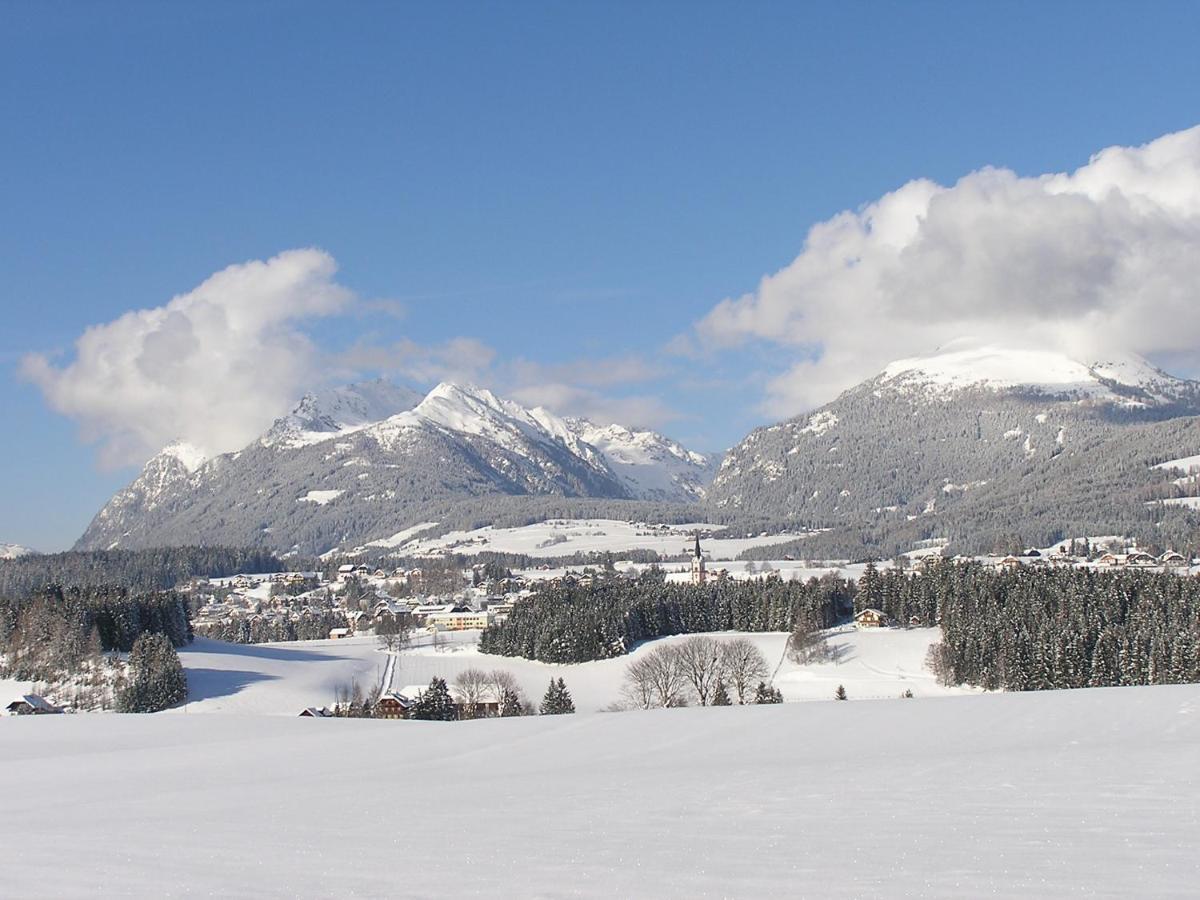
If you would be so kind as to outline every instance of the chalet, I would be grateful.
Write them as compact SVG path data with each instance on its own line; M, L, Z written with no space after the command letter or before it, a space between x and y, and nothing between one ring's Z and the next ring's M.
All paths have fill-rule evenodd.
M1159 564L1170 567L1187 565L1187 559L1181 554L1174 551L1167 551L1159 557Z
M1021 568L1022 564L1019 558L1012 556L1007 556L1000 560L996 564L996 568L1002 570L1007 570L1011 571Z
M407 695L402 692L389 691L381 695L375 706L376 717L387 719L407 719L410 710L420 696L419 692L413 695Z
M372 624L372 616L366 612L362 611L358 611L349 617L351 631L355 632L370 629Z
M1148 553L1139 551L1131 551L1126 558L1126 564L1132 566L1155 566L1159 564L1157 559L1152 555Z
M19 696L7 705L6 710L10 715L35 715L56 714L63 713L62 709L50 703L40 696L33 694Z
M333 640L344 639L351 635L351 629L343 627L341 628L334 628L329 630L329 639Z
M316 718L327 717L333 717L333 713L325 707L318 708L314 707L309 707L302 710L298 717L312 717Z
M886 627L888 623L888 619L884 613L878 609L868 608L857 613L854 617L854 623L857 628L875 628Z
M1104 554L1097 559L1097 564L1104 566L1116 566L1125 565L1127 561L1127 554L1117 554L1109 552Z
M337 576L338 579L343 581L353 577L355 573L355 567L351 564L344 564L338 567Z

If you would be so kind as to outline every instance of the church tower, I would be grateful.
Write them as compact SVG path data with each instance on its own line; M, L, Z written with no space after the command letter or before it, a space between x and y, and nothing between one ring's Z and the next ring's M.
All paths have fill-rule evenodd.
M705 560L701 550L700 544L699 533L696 531L694 552L691 563L691 583L695 585L705 584L706 578Z

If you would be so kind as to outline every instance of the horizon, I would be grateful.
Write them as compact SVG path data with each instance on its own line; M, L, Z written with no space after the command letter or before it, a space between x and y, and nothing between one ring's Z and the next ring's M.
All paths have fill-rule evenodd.
M126 22L90 9L5 9L0 68L28 89L10 100L10 119L24 126L8 147L13 180L4 225L6 414L17 428L0 457L7 502L0 513L0 540L50 551L70 546L107 499L168 439L202 436L221 453L241 448L310 390L380 377L427 390L440 380L466 380L527 406L656 430L701 453L722 452L757 427L812 409L893 361L927 353L957 335L986 333L1014 343L1050 342L1076 356L1111 344L1111 333L1173 376L1200 373L1200 314L1191 310L1197 265L1186 259L1200 229L1200 126L1181 116L1200 68L1179 19L1200 19L1194 6L1176 5L1171 26L1101 3L1081 22L1071 9L958 10L940 5L764 10L736 19L718 8L621 8L478 10L469 19L430 9L348 11L334 20L318 7L255 3L234 9L132 5Z

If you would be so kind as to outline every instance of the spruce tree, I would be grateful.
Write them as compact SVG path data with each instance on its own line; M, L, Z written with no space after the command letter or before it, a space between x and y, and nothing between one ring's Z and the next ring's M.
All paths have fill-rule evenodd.
M848 699L846 691L843 685L839 684L835 692L834 698L835 700L844 701Z
M510 689L506 688L502 692L499 715L502 717L517 717L522 715L523 713L519 698L515 692Z
M570 714L575 712L573 701L563 679L559 678L556 682L552 677L540 707L540 714L547 715Z
M720 680L717 684L711 703L712 706L727 706L731 705L731 699L727 691L724 681Z
M117 699L117 708L119 712L140 713L156 712L184 702L187 696L187 679L177 653L168 638L164 634L146 632L140 635L134 643L128 659L128 680L120 690Z
M458 719L458 710L454 703L445 680L438 677L434 677L413 708L410 718L429 721L454 721Z
M764 681L760 681L757 687L753 703L758 704L779 704L783 702L782 694L777 688L767 685Z

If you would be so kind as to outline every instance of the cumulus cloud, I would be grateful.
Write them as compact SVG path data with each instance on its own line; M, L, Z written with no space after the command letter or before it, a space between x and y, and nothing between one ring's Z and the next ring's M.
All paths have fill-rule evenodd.
M1175 361L1194 370L1200 360L1200 126L1136 147L1110 147L1074 172L1025 178L1002 168L979 169L948 188L927 180L914 180L857 211L846 211L812 227L800 255L782 270L763 279L754 293L722 301L673 347L680 352L697 345L710 351L762 341L793 348L800 361L770 383L765 407L775 415L790 415L819 404L898 358L921 354L958 339L1062 348L1080 358L1098 358L1111 351L1129 351Z
M22 374L39 387L52 407L79 422L84 440L99 443L102 463L114 465L138 463L173 439L185 440L209 454L239 449L264 430L315 377L317 350L297 326L300 321L344 312L352 302L352 294L333 280L337 266L331 256L317 249L287 251L271 259L229 266L190 291L157 308L132 311L111 322L89 328L76 342L74 358L61 365L38 353L23 358Z

